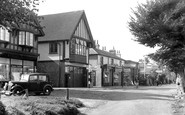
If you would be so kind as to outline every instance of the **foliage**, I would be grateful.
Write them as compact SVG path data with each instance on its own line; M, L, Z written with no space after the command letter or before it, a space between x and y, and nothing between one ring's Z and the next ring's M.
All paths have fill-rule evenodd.
M4 115L5 113L5 106L0 100L0 115Z
M183 0L150 0L152 1L147 1L146 4L138 4L138 6L135 11L134 9L133 12L134 16L131 16L130 22L128 22L129 24L129 28L132 33L135 37L135 41L139 42L139 43L152 48L157 46L160 47L155 53L148 55L154 60L160 62L168 66L169 69L176 72L181 68L185 68L185 49L184 51L185 43L185 1Z
M0 0L0 25L2 25L6 27L15 28L16 26L16 28L20 26L20 24L26 24L37 28L41 28L36 24L35 23L35 19L39 18L38 14L37 16L37 11L38 11L37 7L41 1L42 0Z
M78 108L84 107L84 105L80 100L76 99L64 100L66 99L62 97L48 96L41 96L39 97L31 96L27 99L26 100L19 96L14 96L12 97L3 97L3 101L1 101L5 104L6 108L6 111L7 115L76 115L80 114L80 110L79 112Z

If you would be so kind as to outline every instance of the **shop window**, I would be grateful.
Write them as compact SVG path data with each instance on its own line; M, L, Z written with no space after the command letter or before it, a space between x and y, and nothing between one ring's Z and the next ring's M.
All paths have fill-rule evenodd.
M105 72L103 78L104 76L104 83L109 83L109 77L110 77L108 72Z
M9 80L9 65L7 64L0 64L0 80Z
M57 45L57 43L50 43L49 52L51 54L57 54L58 50Z

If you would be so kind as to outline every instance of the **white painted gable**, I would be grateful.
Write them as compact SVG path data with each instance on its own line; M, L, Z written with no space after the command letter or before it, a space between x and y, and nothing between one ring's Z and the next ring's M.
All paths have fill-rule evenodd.
M89 35L86 24L85 23L83 19L84 18L82 18L78 26L77 27L76 31L75 29L75 34L74 35L85 39L90 40Z

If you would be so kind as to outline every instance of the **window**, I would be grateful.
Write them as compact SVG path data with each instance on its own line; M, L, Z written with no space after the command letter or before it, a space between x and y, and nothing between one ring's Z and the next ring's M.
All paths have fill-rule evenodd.
M19 32L19 45L24 45L25 43L25 32Z
M86 49L87 45L86 47L86 41L81 40L76 38L73 38L71 41L71 46L70 44L71 50L71 54L74 54L86 56Z
M50 49L49 50L50 54L56 54L58 52L57 49L58 51L57 47L57 43L50 43Z
M39 81L48 81L47 78L47 76L45 75L39 75Z
M30 82L37 82L37 75L33 75L31 76L30 77Z
M9 41L10 39L10 34L6 28L2 27L0 27L0 40L5 41Z
M120 61L120 66L122 66L122 61Z
M103 65L103 57L100 57L100 65Z
M114 59L111 59L111 65L115 64L114 63Z
M22 45L33 46L33 43L34 37L33 33L22 31L20 31L19 34L19 45Z

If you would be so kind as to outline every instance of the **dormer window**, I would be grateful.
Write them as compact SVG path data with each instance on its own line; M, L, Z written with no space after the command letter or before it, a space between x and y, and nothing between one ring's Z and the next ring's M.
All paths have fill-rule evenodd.
M4 28L6 27L1 26L0 29L0 40L2 41L9 42L10 40L10 34L8 30L9 29Z
M22 45L29 46L33 47L33 43L34 37L33 33L22 31L20 31L19 34L19 45Z

